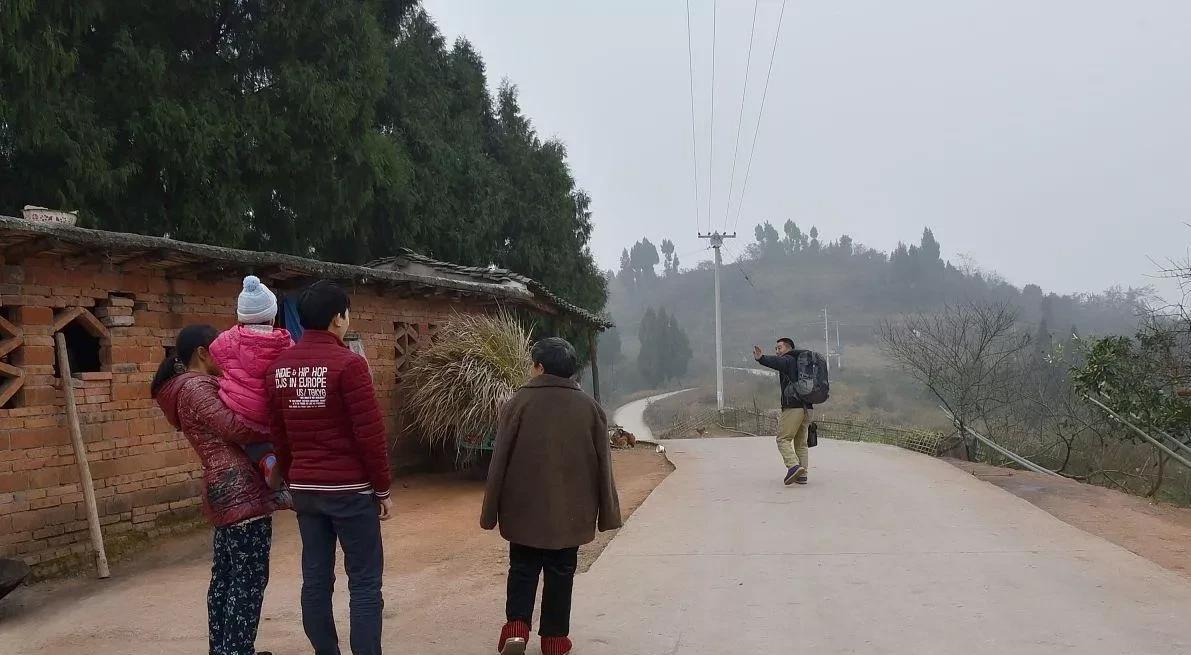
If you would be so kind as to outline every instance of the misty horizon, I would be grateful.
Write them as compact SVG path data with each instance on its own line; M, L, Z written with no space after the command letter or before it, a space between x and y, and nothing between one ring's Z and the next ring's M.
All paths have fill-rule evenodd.
M432 0L425 5L448 39L466 37L482 53L493 85L506 78L520 88L522 105L541 136L565 142L577 184L593 196L593 252L601 269L616 269L622 249L643 237L673 240L685 267L699 262L697 231L736 228L735 252L743 251L757 222L794 220L805 230L816 225L827 242L847 233L857 242L886 253L930 227L942 245L944 258L958 264L962 255L1019 287L1032 282L1057 293L1099 292L1112 287L1153 286L1169 300L1178 296L1176 285L1158 277L1160 264L1185 258L1191 202L1185 182L1191 172L1191 92L1183 83L1191 56L1191 5L1166 0L1127 5L1107 2L997 3L982 6L922 0L895 6L873 0L812 6L787 2L776 52L773 47L781 0L759 2L731 204L728 199L754 4L720 1L716 18L715 127L710 122L712 2L690 2L699 204L693 190L691 94L684 3L610 3L579 7L536 0L513 4ZM774 62L747 191L738 203L771 52ZM709 138L714 133L714 174L708 184Z

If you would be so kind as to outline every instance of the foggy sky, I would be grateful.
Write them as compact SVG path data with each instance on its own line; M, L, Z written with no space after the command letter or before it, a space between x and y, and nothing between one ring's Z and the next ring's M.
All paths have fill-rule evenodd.
M1169 298L1174 286L1153 279L1157 261L1186 258L1191 218L1191 5L1184 0L788 0L736 242L738 254L760 220L816 225L827 241L846 233L868 246L888 251L900 240L917 241L923 227L931 226L950 260L965 254L1019 286L1034 281L1050 292L1099 291L1113 285L1155 284ZM615 268L621 249L642 236L673 239L685 267L707 257L695 232L735 225L736 201L724 222L753 8L751 0L718 0L714 131L710 119L712 0L691 0L699 180L696 206L692 171L691 102L684 1L428 0L424 3L448 38L468 37L484 57L493 86L506 77L519 86L522 106L541 135L564 140L578 184L592 195L595 227L592 248L602 268ZM782 0L761 0L733 196L739 195ZM709 135L715 136L709 224Z

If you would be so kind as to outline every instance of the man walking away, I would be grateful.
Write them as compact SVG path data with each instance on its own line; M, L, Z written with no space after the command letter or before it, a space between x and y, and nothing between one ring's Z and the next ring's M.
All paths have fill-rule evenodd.
M275 446L282 475L290 484L302 542L302 612L304 629L317 655L341 655L332 608L336 543L342 547L350 597L350 644L353 655L380 655L383 601L381 592L383 564L380 522L391 516L389 456L385 431L366 360L352 351L342 342L350 323L350 299L342 288L327 282L318 282L302 293L297 306L303 334L299 343L280 355L267 374Z
M507 622L497 643L501 655L524 654L532 622L539 577L544 573L540 636L543 655L566 655L573 648L569 638L571 603L578 547L594 540L596 525L601 532L621 527L619 500L613 478L606 417L599 405L572 379L577 370L577 356L571 344L560 338L547 338L532 347L533 376L502 409L481 516L481 526L488 531L499 524L501 535L510 542L510 567L508 575L506 613Z
M793 340L789 338L780 338L775 347L776 355L764 355L760 346L754 346L754 357L759 364L778 372L782 408L777 437L777 446L787 468L784 483L788 485L795 483L805 485L808 481L809 452L808 443L808 427L811 419L812 405L804 402L793 391L793 382L798 379L798 356L801 351L796 350Z

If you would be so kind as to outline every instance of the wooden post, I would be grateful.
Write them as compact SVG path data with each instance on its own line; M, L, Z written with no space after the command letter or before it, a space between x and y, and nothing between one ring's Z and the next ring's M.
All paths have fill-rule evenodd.
M73 389L73 378L70 368L66 341L63 333L58 331L55 335L59 373L65 399L68 420L75 455L80 474L80 481L86 506L92 544L95 551L98 577L105 580L110 574L98 513L94 487L87 458L85 445L83 441Z
M590 351L593 385L593 396L597 403L601 402L601 397L598 362L598 342L599 330L592 330L591 335L591 346Z

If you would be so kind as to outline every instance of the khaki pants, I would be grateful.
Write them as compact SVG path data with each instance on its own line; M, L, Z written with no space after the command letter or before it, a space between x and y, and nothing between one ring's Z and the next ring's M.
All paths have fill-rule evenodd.
M811 410L800 408L782 409L779 423L777 441L777 446L787 468L800 464L804 469L809 468L808 430L811 420Z

